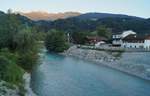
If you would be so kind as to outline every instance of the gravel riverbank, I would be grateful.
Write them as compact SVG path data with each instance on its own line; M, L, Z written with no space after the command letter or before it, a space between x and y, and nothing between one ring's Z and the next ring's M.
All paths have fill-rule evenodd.
M19 90L17 86L13 85L10 84L6 82L1 80L0 83L0 96L19 96Z
M122 63L119 59L122 57L118 56L124 53L111 52L101 51L86 49L82 49L78 48L75 46L72 47L63 53L63 55L68 56L77 57L75 58L83 59L87 61L91 61L96 63L101 64L105 66L107 66L129 74L132 75L148 80L150 80L150 66L149 66L142 64L130 64Z

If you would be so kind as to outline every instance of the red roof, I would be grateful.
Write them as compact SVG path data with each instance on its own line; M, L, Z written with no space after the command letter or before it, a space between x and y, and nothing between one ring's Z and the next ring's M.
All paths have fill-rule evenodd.
M126 36L128 37L123 38L123 41L133 42L140 41L144 41L145 40L145 36L138 36L134 34L130 35Z
M87 36L86 38L89 43L96 43L102 41L107 41L107 38L103 37L95 36Z

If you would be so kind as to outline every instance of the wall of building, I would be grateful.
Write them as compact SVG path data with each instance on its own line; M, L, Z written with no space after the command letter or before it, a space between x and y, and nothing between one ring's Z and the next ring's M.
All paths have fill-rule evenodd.
M112 43L114 45L121 45L122 44L122 40L113 40Z
M145 40L144 44L144 48L147 49L149 49L150 51L150 40Z
M144 48L144 43L123 43L122 42L121 47L126 48Z
M119 34L117 35L113 35L112 38L115 39L121 38L121 35Z

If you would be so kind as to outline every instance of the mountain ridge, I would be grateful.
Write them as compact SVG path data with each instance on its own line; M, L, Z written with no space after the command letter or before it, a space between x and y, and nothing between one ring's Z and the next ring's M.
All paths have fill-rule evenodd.
M32 11L34 12L24 13L20 12L20 14L29 18L30 19L35 21L44 20L48 21L49 20L53 21L59 19L64 19L76 16L78 16L82 13L76 12L71 12L57 13L50 13L39 11Z
M142 34L142 35L146 34L150 34L150 18L147 18L147 19L134 16L123 15L123 17L118 17L119 15L111 17L99 17L98 15L98 18L93 20L93 15L91 16L89 16L85 14L83 14L87 16L86 18L81 17L84 15L74 17L69 17L65 19L60 19L52 21L48 20L44 20L34 21L25 16L19 15L21 14L16 14L18 19L24 24L30 27L31 26L35 26L42 32L47 32L52 29L61 30L65 32L92 32L96 30L96 28L103 25L109 28L111 28L112 32L112 33L116 33L121 32L127 30L132 30L138 33L138 34ZM6 14L0 11L0 14L4 14L5 15L0 15L1 17L5 17ZM1 21L3 19L1 18L0 18ZM93 14L95 13L91 13L89 14Z
M105 18L130 18L143 19L147 19L145 18L134 16L122 14L116 14L108 13L104 13L92 12L86 13L72 12L56 13L50 13L39 11L32 11L34 12L24 13L20 12L20 14L27 17L32 20L36 21L43 20L48 21L52 21L60 19L75 18L81 19L84 20L91 19L95 20Z
M76 16L76 18L84 20L89 19L96 19L109 18L134 18L141 19L145 19L145 18L134 16L122 14L118 14L106 13L105 13L92 12L88 13L82 14L78 16Z

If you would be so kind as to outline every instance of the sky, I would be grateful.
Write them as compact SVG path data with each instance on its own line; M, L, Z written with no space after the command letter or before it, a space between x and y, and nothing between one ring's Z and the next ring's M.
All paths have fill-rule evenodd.
M0 10L6 12L9 8L13 10L14 11L24 12L37 11L43 11L51 13L64 12L68 12L68 11L85 13L90 12L95 12L108 13L123 14L137 16L146 18L150 18L150 0L0 0Z

